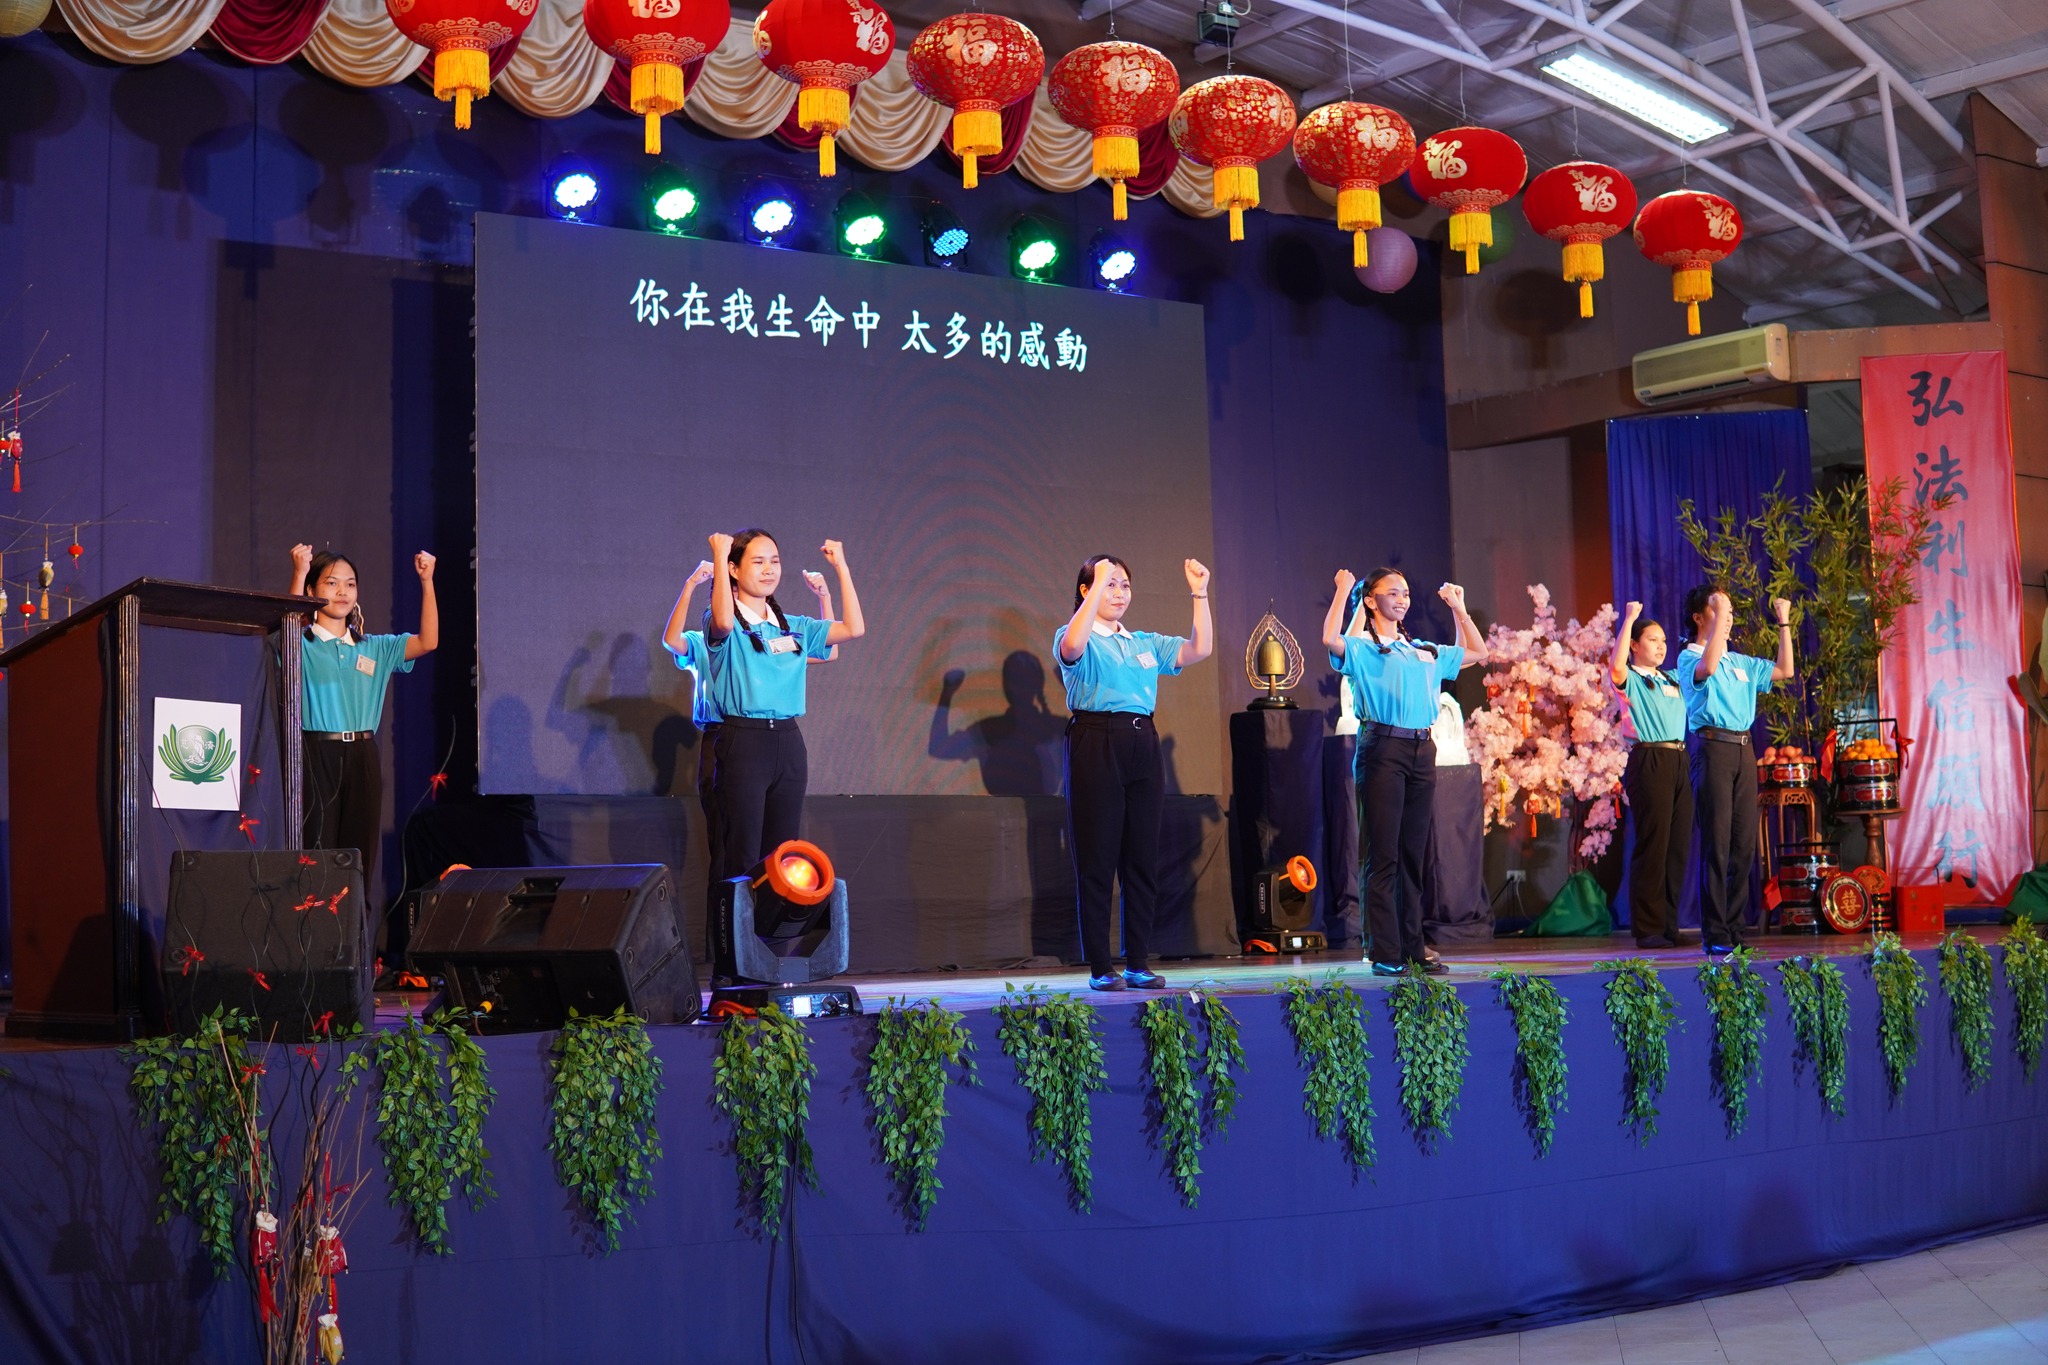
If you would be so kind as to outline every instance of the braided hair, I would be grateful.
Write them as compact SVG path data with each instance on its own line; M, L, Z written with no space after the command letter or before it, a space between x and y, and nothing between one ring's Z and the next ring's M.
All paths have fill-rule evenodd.
M1392 654L1392 645L1381 641L1374 624L1373 613L1365 603L1372 590L1390 576L1402 576L1400 570L1382 565L1355 582L1347 601L1346 614L1347 620L1362 607L1366 607L1363 623L1368 636L1381 655ZM1438 646L1432 642L1415 640L1407 631L1404 624L1396 623L1397 641L1405 641L1419 653L1426 652L1432 659L1438 654Z
M727 558L729 569L736 570L743 561L745 551L756 539L766 539L779 546L773 535L761 528L751 527L735 533ZM787 617L776 596L771 593L766 598L767 604L779 628L785 635L790 633ZM756 629L742 621L737 621L737 629L746 635L757 652L767 652L767 648ZM711 620L711 613L708 606L703 614L707 629Z

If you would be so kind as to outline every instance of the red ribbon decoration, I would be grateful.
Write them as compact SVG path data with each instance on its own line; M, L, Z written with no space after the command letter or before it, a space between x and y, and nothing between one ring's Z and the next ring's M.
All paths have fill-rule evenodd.
M345 886L332 897L328 904L329 909L331 914L338 915L339 905L349 892L349 887Z
M292 907L294 912L304 912L308 911L321 902L321 898L316 895L310 895Z
M238 824L238 828L249 840L253 847L255 841L254 829L262 823L259 819L248 815L242 815Z
M312 1022L312 1032L325 1036L329 1034L334 1016L334 1010L328 1010Z
M181 976L188 975L192 966L205 959L205 954L194 945L186 944L173 955L173 960L179 964Z
M438 799L443 792L448 782L448 776L446 772L436 772L431 777L429 783L429 794Z
M298 856L297 862L299 866L318 866L318 860L303 853Z
M264 973L255 969L248 969L248 973L262 989L267 992L271 990Z

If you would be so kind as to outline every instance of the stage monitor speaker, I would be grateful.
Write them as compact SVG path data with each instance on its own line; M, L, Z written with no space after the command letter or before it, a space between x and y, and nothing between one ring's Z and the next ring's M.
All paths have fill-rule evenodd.
M258 1037L294 1042L310 1041L317 1030L334 1031L373 1022L371 916L366 914L362 871L356 850L252 851L242 852L183 851L172 856L164 940L160 968L169 1027L189 1034L204 1016L222 1005L250 1013L259 1020Z
M418 969L443 975L451 1003L476 1011L483 1033L508 1033L559 1028L572 1008L582 1015L609 1014L620 1008L655 1024L689 1023L701 1009L695 965L685 945L671 873L665 865L636 865L454 870L423 895L409 955Z

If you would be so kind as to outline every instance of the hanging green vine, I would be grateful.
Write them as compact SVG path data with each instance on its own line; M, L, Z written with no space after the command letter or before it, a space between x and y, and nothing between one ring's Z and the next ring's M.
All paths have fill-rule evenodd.
M1848 1013L1846 982L1840 969L1825 957L1796 956L1780 963L1778 968L1788 1004L1797 1046L1796 1057L1812 1064L1823 1106L1838 1119L1845 1113L1846 1041Z
M733 1124L733 1150L737 1162L743 1206L756 1213L763 1230L771 1240L779 1235L793 1176L815 1190L816 1180L812 1149L807 1136L811 1083L817 1071L802 1022L773 1005L766 1005L755 1016L734 1016L723 1025L720 1046L713 1065L714 1102Z
M1095 1008L1078 998L1028 986L1021 989L1009 986L995 1010L999 1020L998 1038L1005 1053L1016 1063L1019 1080L1034 1099L1030 1118L1034 1158L1052 1158L1066 1174L1073 1205L1086 1212L1092 1203L1092 1135L1089 1094L1106 1089L1108 1081Z
M2027 1077L2031 1081L2039 1064L2048 1034L2048 946L2029 919L2019 919L2001 940L2007 985L2014 995L2014 1045Z
M497 1092L488 1084L484 1052L462 1026L468 1011L442 1010L427 1020L410 1017L403 1028L373 1036L365 1050L381 1081L376 1118L391 1203L404 1213L421 1245L432 1251L448 1255L446 1205L460 1185L474 1209L494 1196L487 1166L489 1152L482 1144L482 1128Z
M1973 1089L1989 1080L1994 1029L1991 998L1994 971L1988 951L1965 931L1958 929L1946 935L1939 949L1939 979L1945 994L1949 997L1951 1032L1963 1056L1968 1084Z
M1658 1109L1655 1102L1667 1082L1670 1062L1668 1032L1676 1017L1676 1001L1649 960L1639 958L1604 964L1613 974L1606 991L1605 1006L1624 1057L1624 1124L1633 1130L1639 1142L1645 1145L1657 1130Z
M609 1016L584 1016L573 1010L551 1046L550 1151L563 1184L578 1199L608 1249L616 1249L620 1230L632 1203L643 1202L652 1195L652 1163L662 1155L655 1111L663 1064L654 1055L643 1020L621 1008Z
M1368 1064L1371 1058L1359 993L1333 973L1320 987L1303 978L1290 978L1283 984L1289 998L1285 1014L1299 1053L1308 1070L1304 1086L1304 1106L1316 1124L1319 1137L1338 1139L1355 1171L1369 1171L1377 1159L1371 1125L1375 1117L1370 1091Z
M897 1186L904 1211L913 1226L922 1231L941 1185L935 1172L944 1137L945 1095L951 1068L960 1067L962 1083L975 1084L974 1045L965 1028L965 1016L931 1000L911 1004L892 999L880 1014L864 1086L885 1161Z
M1219 999L1199 992L1150 1000L1139 1012L1138 1021L1146 1040L1151 1115L1172 1176L1189 1208L1198 1204L1199 1155L1207 1136L1222 1132L1234 1111L1239 1089L1235 1073L1247 1065L1235 1018Z
M1722 1106L1729 1135L1738 1136L1747 1125L1750 1084L1760 1073L1768 998L1767 989L1748 949L1738 948L1722 960L1705 962L1696 973L1714 1027L1711 1057L1713 1088Z
M1401 1097L1406 1118L1419 1146L1428 1153L1439 1139L1450 1135L1450 1114L1457 1106L1469 1053L1467 1034L1467 1008L1452 985L1420 975L1409 975L1400 980L1387 995L1395 1033L1395 1054L1401 1077Z
M1540 1157L1546 1156L1554 1139L1557 1115L1566 1107L1568 1070L1561 1036L1568 1012L1565 998L1549 981L1521 972L1502 970L1489 974L1496 983L1500 1001L1511 1015L1518 1036L1514 1077L1515 1100Z
M257 1023L248 1013L220 1008L203 1017L193 1033L145 1039L123 1049L131 1065L130 1092L143 1126L158 1133L158 1155L161 1168L158 1221L162 1224L181 1211L198 1225L201 1240L219 1276L227 1276L237 1257L234 1211L241 1179L250 1161L247 1115L257 1112L260 1064L251 1061L246 1044ZM260 1141L268 1130L256 1129Z
M1879 1002L1879 1040L1894 1101L1901 1095L1906 1083L1906 1071L1917 1062L1920 1038L1918 1012L1926 1003L1925 973L1919 962L1904 948L1896 933L1880 933L1875 937L1868 959Z
M1235 1073L1249 1069L1240 1038L1238 1022L1233 1013L1214 994L1196 993L1190 999L1197 999L1205 1038L1201 1068L1206 1089L1204 1125L1207 1132L1221 1136L1233 1116L1239 1095L1239 1087Z

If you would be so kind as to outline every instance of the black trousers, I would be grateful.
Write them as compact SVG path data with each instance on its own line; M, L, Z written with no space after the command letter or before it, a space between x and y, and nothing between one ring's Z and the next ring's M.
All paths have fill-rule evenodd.
M1133 713L1077 713L1069 721L1066 736L1066 779L1069 845L1075 869L1082 945L1093 976L1110 973L1115 955L1109 931L1113 882L1121 886L1126 967L1137 972L1149 967L1149 939L1155 920L1158 895L1157 865L1164 792L1163 761L1152 716Z
M1656 748L1639 744L1631 750L1622 779L1628 802L1631 833L1629 901L1632 931L1637 940L1659 936L1675 939L1678 928L1677 916L1690 852L1694 802L1684 748Z
M305 847L316 849L352 848L359 851L366 895L376 896L374 877L382 829L383 776L376 738L345 741L302 737L303 802L302 840Z
M707 957L714 976L731 977L735 974L732 949L719 907L723 882L741 876L781 843L799 837L808 777L807 750L796 721L762 721L729 718L704 736L710 759L700 762L700 790L706 815L709 862L709 903L707 919Z
M1702 937L1708 945L1740 943L1750 904L1751 879L1757 856L1758 796L1755 756L1749 744L1700 738L1690 762L1702 852L1701 893Z
M1356 779L1362 861L1361 880L1370 960L1392 964L1423 960L1425 949L1422 927L1427 855L1437 774L1435 744L1429 736L1407 739L1361 731L1357 738Z

